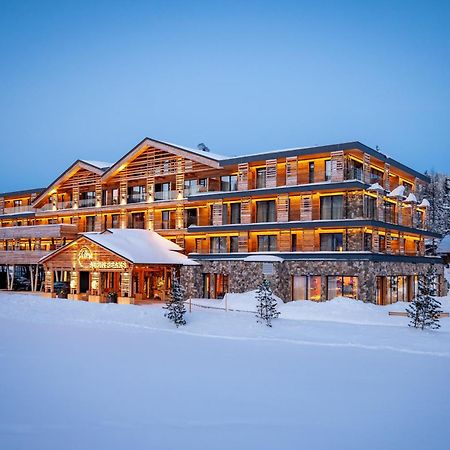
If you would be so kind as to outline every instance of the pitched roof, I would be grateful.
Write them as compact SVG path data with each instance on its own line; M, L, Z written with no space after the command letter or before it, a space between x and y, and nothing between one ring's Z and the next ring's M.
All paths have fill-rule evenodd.
M437 254L450 254L450 234L448 234L442 239L437 248Z
M176 244L161 236L154 231L138 229L109 229L103 232L82 233L76 240L66 245L70 246L74 242L83 237L120 256L134 264L185 265L199 265L180 252L182 248ZM63 250L68 246L64 246L41 259L41 263Z

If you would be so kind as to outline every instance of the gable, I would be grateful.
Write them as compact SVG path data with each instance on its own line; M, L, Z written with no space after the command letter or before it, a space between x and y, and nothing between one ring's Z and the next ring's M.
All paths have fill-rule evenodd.
M75 186L79 186L81 188L84 186L92 185L99 181L104 171L84 161L78 160L66 170L56 179L33 201L32 206L35 207L39 207L46 203L49 196L58 191L71 189Z
M93 242L84 236L82 236L69 244L44 257L41 261L46 267L51 269L83 271L84 270L113 270L121 271L126 270L130 266L130 262L111 251L98 244Z
M203 156L199 151L195 151L191 149L185 149L175 146L146 138L122 158L103 174L102 178L104 181L119 177L125 177L129 180L134 180L157 176L164 176L184 172L198 172L220 167L218 161L212 157L210 157L206 151Z

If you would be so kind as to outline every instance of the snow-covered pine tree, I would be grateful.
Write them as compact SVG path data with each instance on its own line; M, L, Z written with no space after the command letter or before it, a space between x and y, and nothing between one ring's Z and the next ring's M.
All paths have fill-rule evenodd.
M428 213L428 220L431 231L437 232L445 235L450 232L450 178L447 174L432 172L428 173L430 179L430 183L426 187L424 191L420 193L420 197L426 197L430 202L430 207Z
M184 319L184 315L186 312L184 301L184 291L181 285L179 280L173 272L172 283L172 287L169 293L166 304L165 309L167 309L165 316L175 324L177 328L181 325L186 325L186 320Z
M407 314L410 319L409 326L417 328L426 329L424 328L436 329L440 328L439 315L441 312L441 305L440 301L436 299L437 291L437 281L435 268L431 266L423 277L419 277L418 288L418 292L416 297L406 310Z
M273 293L270 287L270 282L265 278L262 283L258 286L256 298L257 298L257 322L264 323L271 328L272 324L271 323L272 319L276 318L281 314L277 309L277 303L274 297L273 298Z

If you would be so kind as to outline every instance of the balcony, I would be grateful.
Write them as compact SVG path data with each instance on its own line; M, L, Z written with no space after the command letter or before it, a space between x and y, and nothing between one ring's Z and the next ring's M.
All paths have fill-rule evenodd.
M363 181L363 171L361 168L349 167L347 171L347 175L346 179L349 180L356 180Z
M62 201L57 203L57 209L60 210L71 209L73 206L73 202L71 201Z
M49 251L41 250L37 250L33 251L29 250L0 250L0 265L21 265L38 264L39 260L50 253Z
M76 225L70 224L50 224L48 225L40 225L22 226L4 227L0 228L0 240L19 239L48 238L59 238L63 237L72 238L76 237L78 230Z
M145 202L147 201L147 194L145 193L136 193L128 195L127 200L127 202L128 204Z
M191 195L195 195L200 193L204 193L208 192L207 187L205 186L192 186L188 188L185 188L184 191L184 197L187 197Z
M157 201L166 201L173 200L177 199L178 193L175 189L170 191L163 191L155 192L154 195L154 200Z
M80 208L95 207L96 202L95 198L90 198L86 199L80 199L79 202L79 206Z
M36 210L29 205L20 205L22 206L6 207L4 209L3 214L15 214L27 212L32 212Z

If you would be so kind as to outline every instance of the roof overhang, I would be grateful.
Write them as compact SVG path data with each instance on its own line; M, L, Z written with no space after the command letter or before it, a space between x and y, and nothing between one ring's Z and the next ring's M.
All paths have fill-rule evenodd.
M217 169L221 167L219 161L211 157L209 157L206 151L204 156L188 149L179 147L173 144L170 144L146 137L107 170L103 173L102 177L103 181L106 181L118 173L125 168L127 164L149 148L154 148L168 152Z

